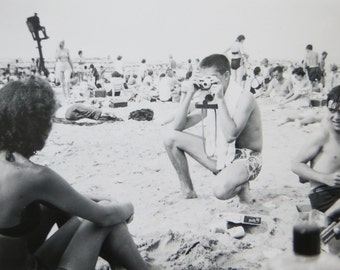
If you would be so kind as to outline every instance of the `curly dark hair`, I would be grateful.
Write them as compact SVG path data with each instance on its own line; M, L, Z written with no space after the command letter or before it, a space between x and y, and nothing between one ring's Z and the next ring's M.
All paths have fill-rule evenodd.
M0 89L0 150L5 150L10 153L17 152L28 158L35 154L37 150L41 150L44 146L52 125L52 118L56 109L56 103L53 90L47 81L37 77L33 77L23 80L10 82Z

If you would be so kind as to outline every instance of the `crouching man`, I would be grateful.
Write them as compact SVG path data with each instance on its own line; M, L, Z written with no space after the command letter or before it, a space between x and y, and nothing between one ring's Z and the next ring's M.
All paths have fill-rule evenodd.
M187 155L191 156L195 160L213 173L214 194L218 199L225 200L238 195L242 201L250 202L249 181L257 178L262 166L261 152L262 148L262 132L260 111L257 102L251 93L242 89L239 85L230 79L230 65L228 60L224 55L214 54L203 59L200 64L200 74L192 79L191 87L188 91L185 98L178 109L164 140L164 144L170 159L178 175L184 197L188 199L197 197L193 185L188 166ZM189 133L185 130L191 127L203 121L202 132L200 136ZM205 96L205 101L193 107L195 96Z

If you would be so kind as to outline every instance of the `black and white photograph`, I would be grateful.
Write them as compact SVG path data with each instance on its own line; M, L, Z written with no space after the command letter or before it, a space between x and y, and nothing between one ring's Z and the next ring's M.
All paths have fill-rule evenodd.
M337 35L340 24L340 2L336 0L128 0L124 1L112 0L0 0L0 190L0 270L313 270L340 270L340 39Z

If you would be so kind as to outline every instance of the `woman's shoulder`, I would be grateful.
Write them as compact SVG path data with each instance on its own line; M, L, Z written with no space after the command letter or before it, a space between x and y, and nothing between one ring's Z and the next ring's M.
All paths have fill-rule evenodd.
M14 166L13 175L17 175L17 177L19 177L27 179L27 181L36 181L43 178L44 175L50 174L51 170L46 167L35 163L26 158L20 154L18 153L12 153Z

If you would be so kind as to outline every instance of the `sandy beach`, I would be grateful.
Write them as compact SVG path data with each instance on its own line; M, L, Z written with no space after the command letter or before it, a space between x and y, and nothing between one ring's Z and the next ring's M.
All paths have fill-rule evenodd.
M263 269L268 261L282 253L292 251L292 229L298 218L296 204L308 204L307 195L309 187L299 183L298 179L290 170L290 159L311 131L318 128L319 124L300 127L293 122L280 126L276 126L288 110L278 109L267 99L259 99L262 116L264 137L263 168L258 178L250 183L251 194L254 202L249 205L240 203L238 198L222 201L216 199L212 193L213 175L189 158L189 163L194 186L198 195L198 199L186 200L181 198L179 181L163 147L161 121L178 108L178 103L129 103L127 107L115 109L116 115L124 120L111 123L104 123L90 126L55 123L45 148L34 157L33 161L50 167L60 174L79 192L105 195L119 201L128 200L135 205L135 214L133 222L129 225L129 229L144 258L168 269ZM246 234L242 239L236 239L215 229L226 229L226 216L230 213L241 213L261 217L263 223L258 226L244 226ZM154 110L154 121L141 121L129 120L128 115L132 110L146 108ZM199 134L200 129L196 127L191 131Z

